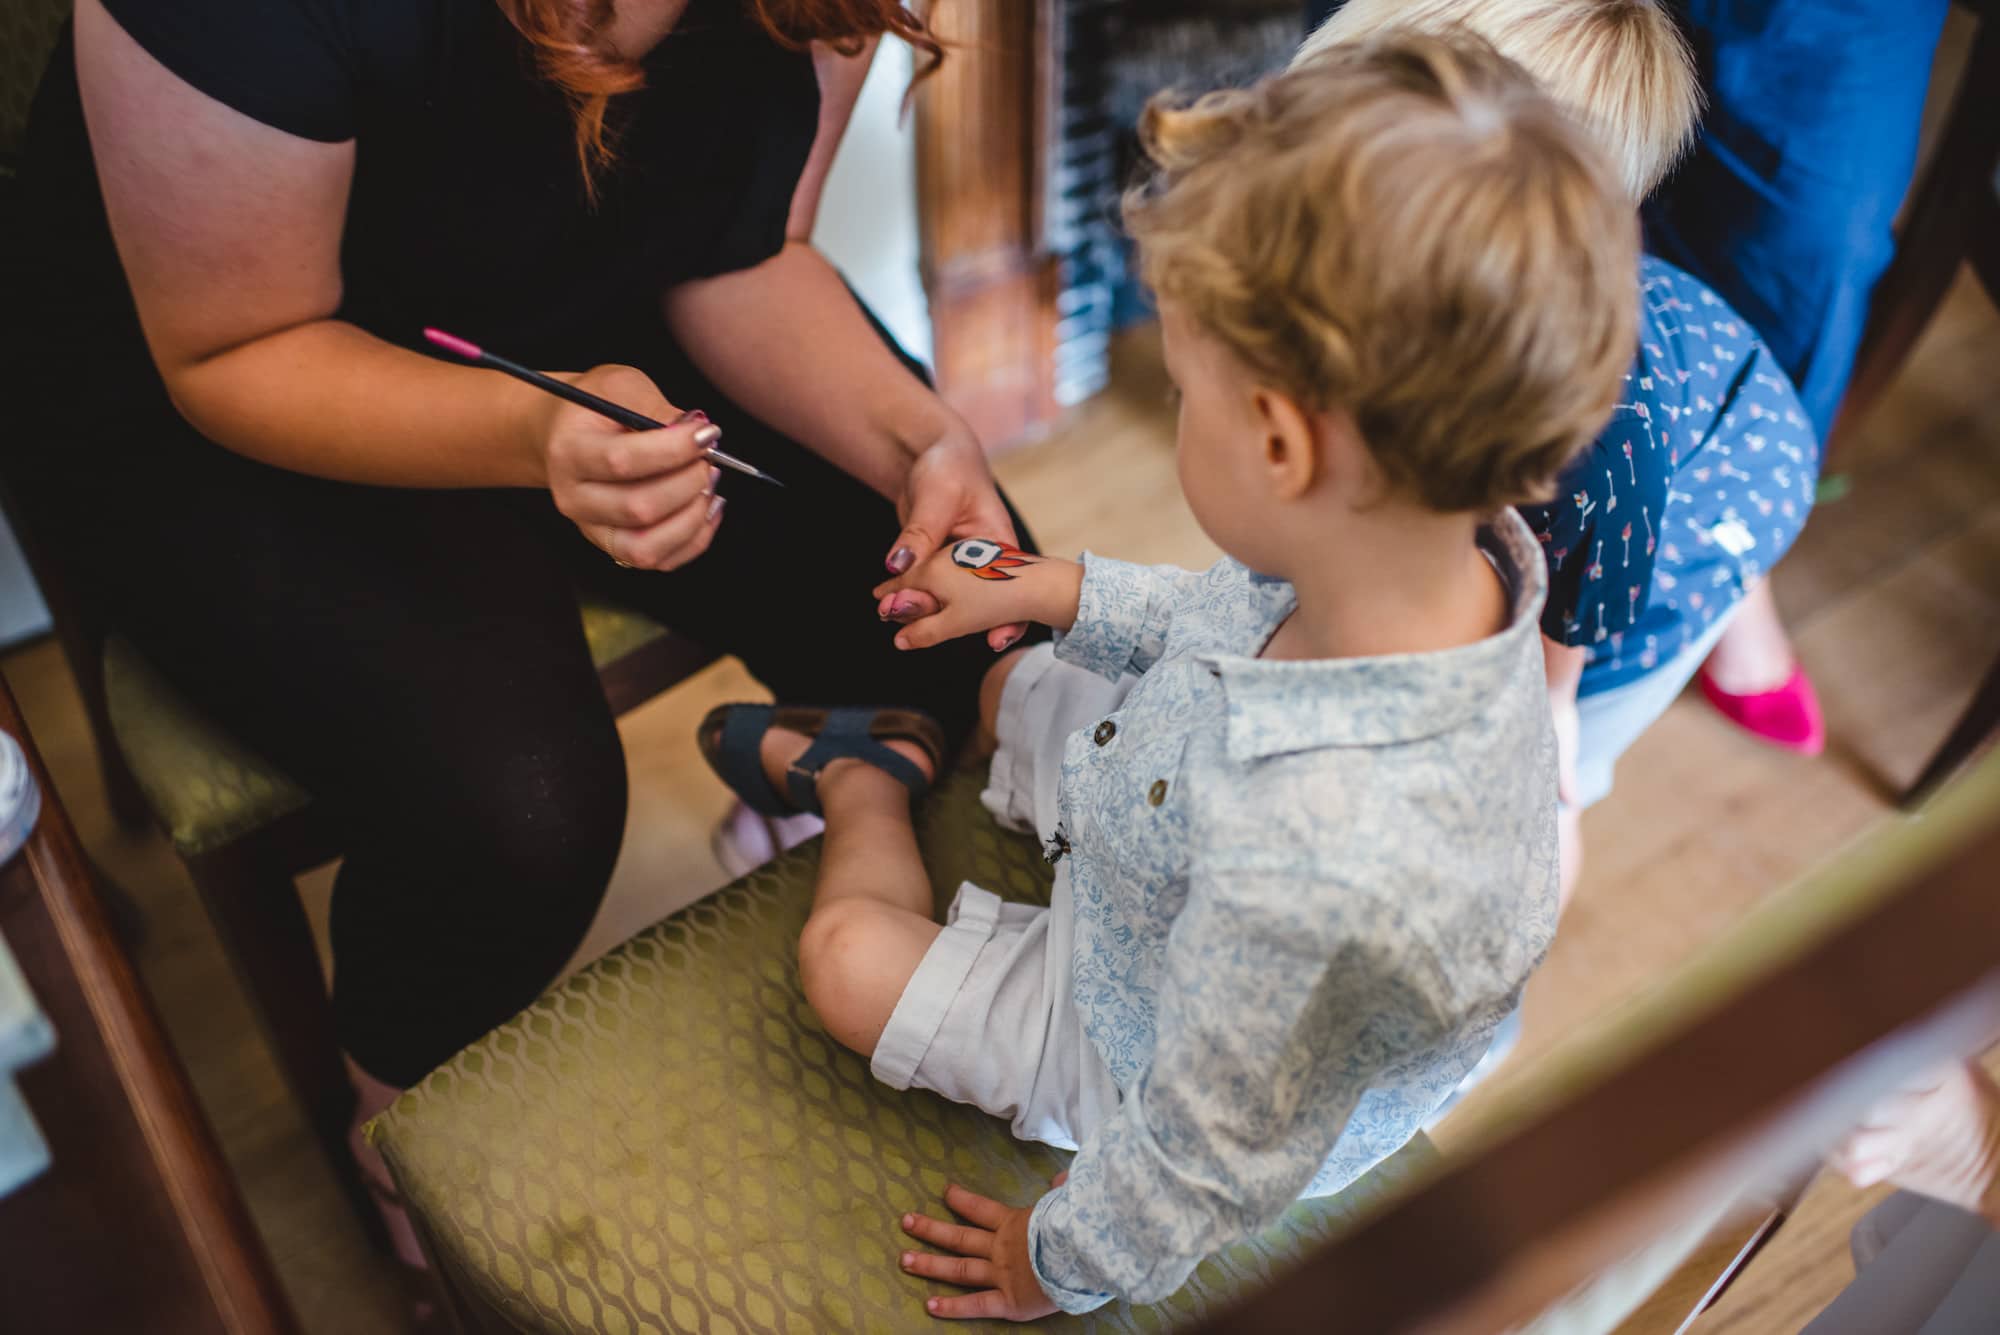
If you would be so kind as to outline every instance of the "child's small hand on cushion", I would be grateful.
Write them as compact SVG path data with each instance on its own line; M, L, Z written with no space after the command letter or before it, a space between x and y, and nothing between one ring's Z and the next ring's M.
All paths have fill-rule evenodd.
M894 641L900 649L925 648L958 637L1026 621L1039 621L1066 629L1074 620L1083 571L1082 564L1034 556L993 539L969 538L952 543L902 575L875 588L880 618L903 624ZM1011 640L993 647L1009 647Z

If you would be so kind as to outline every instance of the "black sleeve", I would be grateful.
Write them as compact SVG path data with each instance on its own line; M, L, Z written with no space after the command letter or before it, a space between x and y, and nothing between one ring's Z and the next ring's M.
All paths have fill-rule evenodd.
M354 137L352 0L102 0L114 20L167 69L199 91L260 122L299 137L326 142L341 142Z
M776 255L785 245L791 206L817 135L820 105L817 76L810 53L784 50L759 33L750 39L755 54L746 63L745 85L757 91L732 112L731 141L725 157L732 163L708 197L728 203L718 213L710 238L680 278L697 279L753 268Z

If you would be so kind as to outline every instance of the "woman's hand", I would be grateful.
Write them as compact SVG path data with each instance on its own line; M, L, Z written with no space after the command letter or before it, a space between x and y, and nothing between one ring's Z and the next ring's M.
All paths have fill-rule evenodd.
M705 451L721 434L702 414L684 424L641 433L627 430L589 410L551 396L535 429L544 461L547 484L558 510L621 566L658 571L671 570L691 562L709 547L722 517L725 500L714 492L720 471L706 461ZM680 415L644 373L626 366L606 365L569 378L574 385L660 421L671 421Z
M1083 571L1079 563L1034 556L992 538L963 538L874 590L879 617L905 626L894 638L898 649L926 648L951 639L984 631L996 653L1018 641L1026 621L1038 621L1065 627L1072 624Z
M1977 1064L1965 1063L1931 1075L1879 1102L1828 1160L1857 1187L1866 1188L1884 1181L1979 1214L2000 1227L2000 1088Z
M970 1227L913 1214L903 1216L902 1226L910 1235L952 1254L904 1252L901 1259L906 1272L978 1290L966 1295L927 1299L926 1310L935 1316L950 1319L995 1319L1029 1322L1057 1311L1035 1276L1030 1257L1028 1226L1033 1207L1013 1208L950 1183L944 1196L947 1207L970 1222Z
M969 431L961 427L946 434L915 457L897 504L903 527L884 564L891 574L902 575L931 557L952 539L964 535L981 535L1012 548L1019 541L1012 520L1000 497L982 446ZM1024 623L995 626L988 635L989 646L998 653L1019 639L1025 631Z

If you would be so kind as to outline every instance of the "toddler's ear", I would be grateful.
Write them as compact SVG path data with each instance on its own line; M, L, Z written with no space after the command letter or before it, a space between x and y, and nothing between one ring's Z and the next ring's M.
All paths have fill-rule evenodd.
M1253 397L1261 438L1262 462L1276 499L1290 501L1304 495L1321 479L1324 463L1320 456L1319 414L1311 413L1285 392L1260 386Z

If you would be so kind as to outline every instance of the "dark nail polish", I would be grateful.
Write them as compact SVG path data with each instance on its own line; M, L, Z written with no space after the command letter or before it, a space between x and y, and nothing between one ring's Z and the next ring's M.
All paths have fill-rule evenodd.
M906 547L898 547L888 558L886 564L889 571L896 574L905 573L914 563L914 552Z

